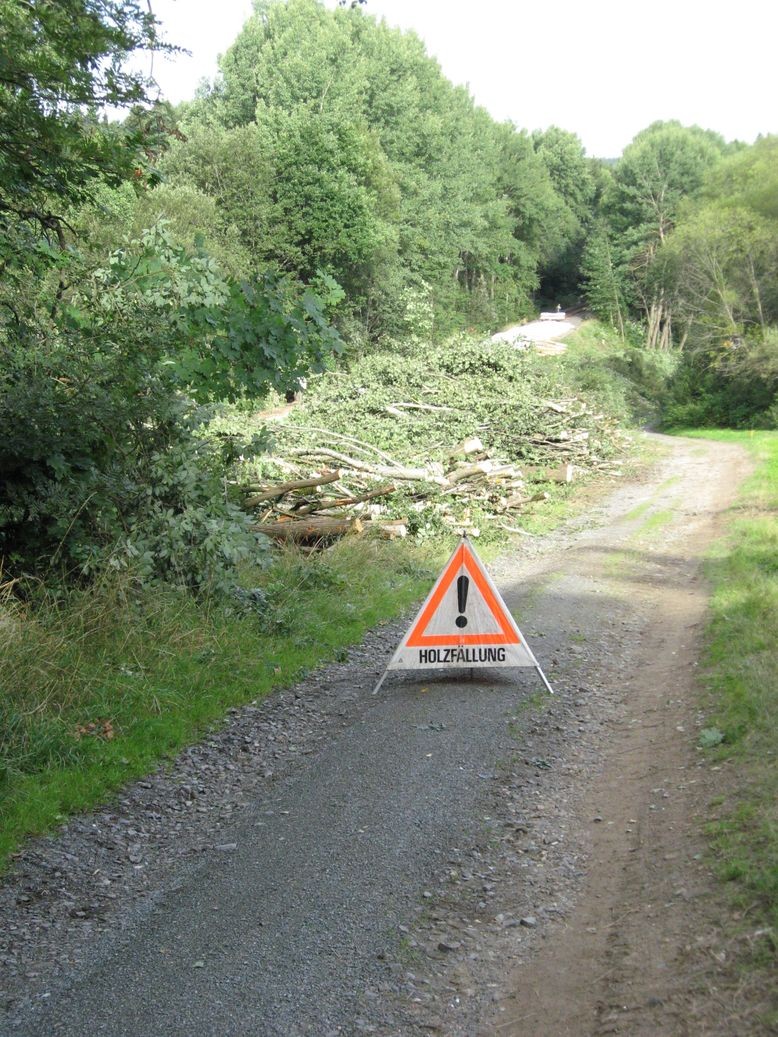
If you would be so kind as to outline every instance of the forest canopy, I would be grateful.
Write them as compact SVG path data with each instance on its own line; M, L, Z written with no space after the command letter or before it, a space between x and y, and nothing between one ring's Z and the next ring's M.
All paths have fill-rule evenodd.
M624 332L632 321L645 348L677 353L681 362L672 387L665 419L673 423L776 427L778 381L778 137L762 137L751 146L725 143L717 134L672 122L655 124L638 135L614 167L611 180L600 202L593 232L584 253L582 267L587 299L596 313Z
M263 269L272 264L307 284L318 270L326 270L347 292L339 323L357 345L401 334L422 318L437 337L463 326L495 326L529 312L544 271L561 266L580 244L595 192L596 177L577 137L556 128L531 135L494 121L461 87L451 86L417 37L377 22L358 8L327 9L315 0L290 0L286 3L260 4L222 60L220 77L180 112L179 134L159 164L167 192L157 196L160 212L175 222L187 216L180 199L197 200L211 218L206 230L210 244L240 268Z

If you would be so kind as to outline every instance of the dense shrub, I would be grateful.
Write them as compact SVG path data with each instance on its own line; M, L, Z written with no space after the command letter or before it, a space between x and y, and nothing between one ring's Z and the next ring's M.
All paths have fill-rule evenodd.
M0 322L0 551L7 572L42 571L55 563L67 572L87 575L110 560L112 566L131 564L145 583L165 577L192 587L225 583L228 565L257 547L239 512L224 499L220 448L195 434L204 417L198 403L261 393L271 386L282 389L310 366L319 367L340 341L323 316L326 302L311 290L301 293L285 280L269 274L255 284L235 284L205 255L191 255L173 245L159 228L113 254L103 268L86 269L73 263L78 287L47 313L45 295L27 298L27 309ZM325 281L322 289L337 299L337 287Z
M729 339L717 347L685 353L675 376L671 381L662 420L669 427L687 427L778 428L778 329L767 329L763 339L757 342Z

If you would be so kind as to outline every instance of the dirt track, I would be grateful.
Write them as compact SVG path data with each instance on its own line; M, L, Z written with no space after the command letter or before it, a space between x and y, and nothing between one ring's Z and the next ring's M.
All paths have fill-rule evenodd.
M610 497L552 538L525 541L492 572L558 694L552 700L540 695L531 671L520 673L518 688L503 672L478 670L474 679L392 677L376 699L370 691L404 624L377 630L346 662L317 673L288 693L233 717L223 732L126 795L116 808L72 824L62 836L32 845L0 892L0 960L8 970L1 1034L228 1035L422 1034L534 1037L759 1033L717 1000L714 887L700 860L699 817L717 777L695 749L698 725L696 671L706 597L699 565L750 462L737 446L656 438L668 455L648 478L618 486Z

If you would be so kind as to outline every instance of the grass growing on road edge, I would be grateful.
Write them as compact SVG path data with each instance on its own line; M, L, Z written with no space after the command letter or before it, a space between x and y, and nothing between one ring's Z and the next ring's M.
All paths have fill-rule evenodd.
M46 831L72 813L94 807L132 778L142 776L222 719L227 709L258 699L324 660L336 658L377 622L397 614L426 593L447 550L441 544L425 546L383 542L370 538L346 538L325 553L306 557L294 550L284 551L271 569L250 576L260 588L261 613L230 614L222 607L170 590L140 594L121 578L61 597L49 596L33 610L7 600L0 608L3 650L0 654L0 869L25 836Z
M750 448L758 462L758 469L745 485L733 512L727 537L714 550L708 568L713 585L707 649L707 683L710 694L710 713L700 741L717 757L731 760L736 767L736 787L733 797L721 806L718 819L708 825L719 876L730 883L744 923L750 933L750 947L757 964L774 958L778 944L778 608L778 432L746 432L698 431L688 434L740 443Z

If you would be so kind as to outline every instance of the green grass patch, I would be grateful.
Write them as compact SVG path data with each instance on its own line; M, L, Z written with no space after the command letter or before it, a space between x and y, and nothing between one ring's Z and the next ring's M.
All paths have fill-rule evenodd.
M639 538L649 537L654 534L665 528L669 523L673 521L674 515L672 511L668 509L660 509L649 514L642 523L635 536Z
M0 611L4 644L0 664L0 868L24 837L46 831L71 813L94 807L131 779L148 773L221 720L228 708L261 698L278 686L287 685L310 668L340 654L379 621L397 614L426 593L447 553L440 543L426 547L366 538L346 538L327 551L309 557L287 549L268 570L252 574L254 608L240 613L166 588L153 594L136 592L126 579L107 581L86 591L73 591L23 607L8 595Z
M583 321L577 330L565 338L568 350L573 349L594 353L609 354L620 351L626 344L616 328L593 318Z
M548 500L531 505L512 521L515 526L534 536L539 536L549 533L580 511L585 504L577 494L575 484L569 485L548 483L543 485L549 495Z
M705 732L713 757L732 761L727 773L736 775L735 787L709 826L718 874L729 883L749 929L763 931L754 945L757 956L774 958L778 943L778 715L778 455L778 432L697 431L683 434L745 444L759 463L754 475L747 481L733 510L727 537L715 547L707 567L713 587L708 635L706 679L710 702Z
M640 539L662 529L672 521L674 516L672 511L668 509L649 510L654 506L651 501L645 501L624 515L622 521L633 522L645 517L640 526L632 535L631 540Z
M612 579L615 579L625 574L631 567L635 565L635 556L633 551L628 549L614 549L609 551L607 555L603 560L603 570L604 574Z
M508 731L511 737L520 741L526 736L529 720L551 707L547 693L537 691L528 695L517 702L514 713L508 721Z
M642 517L651 507L651 501L645 501L634 508L623 516L623 521L635 521Z

